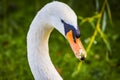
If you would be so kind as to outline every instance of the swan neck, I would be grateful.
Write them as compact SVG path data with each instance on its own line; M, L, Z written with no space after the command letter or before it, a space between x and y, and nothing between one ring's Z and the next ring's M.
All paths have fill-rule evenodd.
M48 42L50 34L53 29L54 28L52 28L45 26L40 26L39 24L39 28L36 28L35 26L32 26L33 24L30 27L30 29L28 33L27 40L28 57L29 64L32 72L35 79L36 80L62 80L61 76L58 73L52 63L49 55ZM32 28L34 27L34 29Z

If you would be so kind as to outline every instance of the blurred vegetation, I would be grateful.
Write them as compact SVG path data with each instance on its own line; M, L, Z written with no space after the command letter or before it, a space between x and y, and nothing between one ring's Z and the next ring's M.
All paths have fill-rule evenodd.
M80 27L81 35L81 39L87 51L88 55L86 60L82 62L79 62L75 57L68 43L65 39L60 33L55 30L52 32L49 43L50 53L51 58L56 68L59 72L63 78L65 80L120 80L120 48L120 43L119 45L120 39L120 27L119 29L120 23L120 7L119 2L120 4L120 0L67 0L59 0L69 5L75 11L78 16L78 24ZM29 26L32 20L36 14L38 10L42 8L45 4L52 1L53 0L0 0L0 80L34 80L28 64L27 58L26 43L26 37Z

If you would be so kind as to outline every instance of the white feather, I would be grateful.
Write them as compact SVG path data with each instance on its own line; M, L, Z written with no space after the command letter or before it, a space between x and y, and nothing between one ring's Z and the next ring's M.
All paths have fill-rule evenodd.
M64 36L65 36L64 27L61 21L61 19L70 24L71 24L77 28L77 19L76 15L70 7L65 4L60 2L55 1L50 3L49 3L45 6L39 11L34 19L31 24L30 27L27 37L27 44L28 58L29 64L32 72L35 79L36 80L62 80L61 76L58 73L53 65L49 56L49 52L48 45L49 36L54 27Z

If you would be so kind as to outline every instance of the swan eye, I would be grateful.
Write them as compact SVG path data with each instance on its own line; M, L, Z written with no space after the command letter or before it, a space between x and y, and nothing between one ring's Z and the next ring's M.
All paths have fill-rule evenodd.
M73 36L74 42L76 42L76 38L79 38L80 36L80 32L79 28L75 29L74 26L73 26L69 24L64 22L64 20L61 20L61 21L64 25L65 35L71 30L72 30L72 34Z

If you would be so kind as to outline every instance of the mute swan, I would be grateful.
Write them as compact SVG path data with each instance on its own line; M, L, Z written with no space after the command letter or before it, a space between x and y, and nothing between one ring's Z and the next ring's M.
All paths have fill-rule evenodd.
M72 49L76 57L81 60L85 58L86 57L86 53L82 45L82 44L79 39L80 35L80 32L77 26L77 19L76 15L72 9L68 6L65 4L61 2L56 1L52 1L54 2L49 3L42 8L37 14L32 22L30 26L30 28L27 35L27 44L28 60L32 73L35 79L36 80L62 80L62 78L58 73L53 65L49 56L48 42L50 34L53 29L54 28L58 30L68 41L69 42Z

